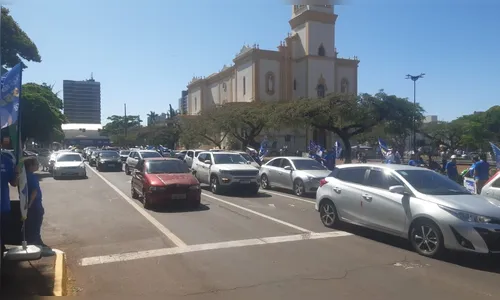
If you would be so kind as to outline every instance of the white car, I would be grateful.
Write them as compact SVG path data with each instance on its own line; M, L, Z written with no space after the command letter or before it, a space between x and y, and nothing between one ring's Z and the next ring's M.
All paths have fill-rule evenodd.
M81 154L72 152L64 152L57 155L54 162L52 174L54 179L58 179L64 177L77 177L86 178L87 176L85 164L84 159Z
M257 168L253 166L243 157L239 154L234 152L211 152L202 152L194 159L192 169L194 175L200 183L209 184L213 194L219 194L225 190L231 188L239 188L248 190L252 194L257 194L259 190L258 176L259 172Z
M192 169L193 162L200 153L206 151L204 150L189 150L186 153L185 157L184 155L184 161L190 169L191 167Z

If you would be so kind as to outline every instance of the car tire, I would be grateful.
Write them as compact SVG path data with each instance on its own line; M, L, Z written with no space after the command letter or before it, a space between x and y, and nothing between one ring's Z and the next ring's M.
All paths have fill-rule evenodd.
M127 164L125 164L125 168L123 169L125 169L125 173L126 175L130 175L131 173L129 168Z
M268 176L265 174L264 173L261 177L260 183L260 187L266 190L270 189L270 186Z
M442 233L439 227L431 220L424 219L416 222L411 226L409 239L412 246L415 251L419 254L426 257L435 258L440 256L443 252L445 250L444 245L444 241Z
M331 200L327 199L320 201L319 209L320 217L321 221L325 227L332 228L334 228L338 226L340 222L336 208L335 204Z
M293 184L293 191L296 196L302 196L305 194L305 190L304 183L301 179L296 179Z
M150 210L152 206L151 201L147 195L147 193L145 192L142 194L144 195L142 199L144 209L149 210Z
M221 186L220 188L218 177L216 175L212 175L210 179L210 189L213 194L220 194L221 190Z
M136 190L132 187L131 188L131 197L134 199L139 199L139 195Z

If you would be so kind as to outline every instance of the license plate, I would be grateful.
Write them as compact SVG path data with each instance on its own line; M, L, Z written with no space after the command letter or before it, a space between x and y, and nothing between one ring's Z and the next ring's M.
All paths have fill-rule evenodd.
M243 184L250 184L250 181L248 180L241 180L240 183Z
M185 199L186 199L187 195L186 197L186 194L172 194L171 198L174 200Z

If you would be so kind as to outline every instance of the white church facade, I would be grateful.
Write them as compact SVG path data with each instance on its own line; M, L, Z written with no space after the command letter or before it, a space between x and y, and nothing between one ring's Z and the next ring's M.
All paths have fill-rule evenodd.
M335 43L335 27L337 16L332 5L292 5L292 16L289 22L292 31L279 45L276 51L260 49L258 45L244 46L233 60L234 64L230 66L224 66L222 70L207 77L195 77L188 85L187 114L192 115L197 115L204 109L231 102L288 101L300 98L319 98L331 93L358 93L358 57L344 58L339 57ZM316 131L314 137L305 135L295 136L301 140L288 147L294 149L304 148L307 144L308 139L323 140L325 146L330 146L333 142L326 136L319 137Z

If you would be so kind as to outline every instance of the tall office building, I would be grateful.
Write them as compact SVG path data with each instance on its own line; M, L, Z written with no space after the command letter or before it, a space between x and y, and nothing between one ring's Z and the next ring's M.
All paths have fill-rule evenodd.
M187 107L187 102L188 92L189 91L185 90L181 92L181 97L179 100L179 113L182 115L186 115L188 110Z
M91 79L81 81L65 80L63 82L63 90L64 114L67 118L69 123L96 124L101 124L101 106L100 83L95 81L91 75Z

